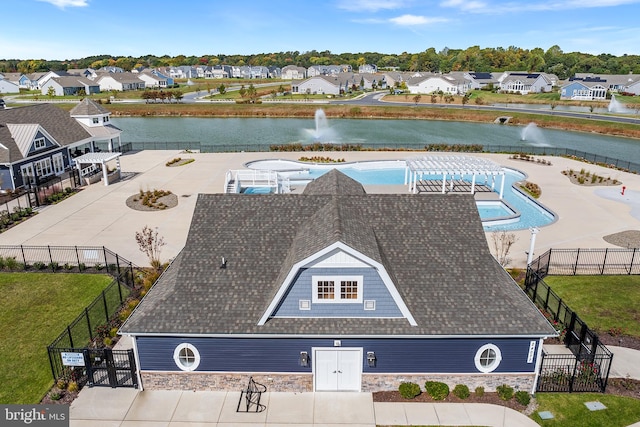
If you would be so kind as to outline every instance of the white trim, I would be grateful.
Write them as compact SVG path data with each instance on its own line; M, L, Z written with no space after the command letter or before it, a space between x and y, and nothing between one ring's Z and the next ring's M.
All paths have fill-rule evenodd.
M357 339L368 338L395 338L408 339L412 338L427 339L448 339L455 338L484 339L516 338L519 339L545 339L557 336L543 335L467 335L463 334L457 335L429 335L431 334L422 335L418 334L414 335L404 335L382 334L384 335L370 334L367 335L359 334L354 335L347 334L339 335L342 339L353 338ZM205 333L201 334L193 333L171 333L171 337L194 338L206 337L209 338L260 338L268 339L279 338L334 338L336 334L327 335L323 334L257 334L253 333L249 334L215 334ZM122 333L122 335L130 336L167 337L167 333Z
M535 377L532 389L530 393L535 394L538 381L540 374L541 367L542 361L542 354L543 348L544 338L540 338L538 342L538 346L536 358L535 371Z
M502 359L501 351L499 347L493 344L489 343L480 347L477 351L474 357L475 366L477 370L483 373L490 373L496 370L500 364ZM485 366L481 364L481 357L483 353L488 350L495 352L495 359L489 365Z
M269 305L258 322L258 326L264 325L272 314L280 302L299 271L302 267L327 254L336 249L339 249L359 259L375 268L383 281L392 298L403 315L407 320L411 326L417 326L417 323L403 300L394 284L383 265L366 256L341 242L335 242L335 243L308 257L294 264Z
M141 375L142 371L140 368L140 360L138 350L137 338L130 336L133 345L132 345L134 353L134 358L136 365L137 369L136 370L136 374L138 381L138 390L143 392L144 388Z
M190 372L196 370L199 365L200 361L200 354L196 347L189 343L181 343L174 349L173 358L176 365L179 369L183 371ZM192 364L187 366L180 360L180 352L185 349L190 350L194 356L194 360Z

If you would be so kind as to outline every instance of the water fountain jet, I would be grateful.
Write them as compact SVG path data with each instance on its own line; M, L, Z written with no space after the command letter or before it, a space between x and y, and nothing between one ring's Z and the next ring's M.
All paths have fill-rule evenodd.
M522 129L521 134L521 141L526 141L535 146L550 146L547 142L542 132L534 122L530 122L526 127Z

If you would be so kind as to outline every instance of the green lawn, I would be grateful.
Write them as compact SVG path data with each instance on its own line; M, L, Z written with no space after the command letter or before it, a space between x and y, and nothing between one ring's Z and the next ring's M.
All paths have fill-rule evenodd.
M612 427L625 427L640 421L640 400L632 398L594 393L539 393L535 395L539 406L535 413L531 415L532 419L542 426L565 427L599 427L603 426ZM600 411L590 411L583 403L598 401L608 408ZM539 411L549 411L553 414L554 419L542 421L538 415Z
M0 404L29 404L38 403L51 386L53 381L46 346L50 344L70 322L74 320L86 306L90 304L113 279L106 275L99 275L32 273L0 273L0 323L3 327L0 331Z
M640 337L640 295L640 276L628 275L621 276L547 276L544 280L573 311L592 328L602 333L619 332L636 337Z

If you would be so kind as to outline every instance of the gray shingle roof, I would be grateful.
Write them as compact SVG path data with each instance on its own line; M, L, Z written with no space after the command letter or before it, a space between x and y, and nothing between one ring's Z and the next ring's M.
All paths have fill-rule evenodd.
M331 188L334 182L324 182L321 176L308 193L280 195L199 195L186 245L178 258L145 298L120 330L128 334L228 334L377 335L439 336L448 335L511 335L542 336L555 334L554 330L510 277L490 254L473 197L465 194L455 195L368 194L343 192L323 195L319 188ZM417 323L414 327L406 319L271 318L262 327L257 324L292 264L314 250L337 240L378 259L386 269ZM326 181L346 179L326 174ZM221 256L227 260L226 268L220 268Z
M8 149L0 149L0 163L14 162L24 158L5 124L39 124L62 146L68 145L92 137L75 119L71 118L68 112L57 107L51 104L40 104L36 105L0 110L0 143Z
M85 116L103 115L111 113L107 109L98 104L94 101L88 98L84 98L81 102L76 105L70 112L70 117L79 116Z

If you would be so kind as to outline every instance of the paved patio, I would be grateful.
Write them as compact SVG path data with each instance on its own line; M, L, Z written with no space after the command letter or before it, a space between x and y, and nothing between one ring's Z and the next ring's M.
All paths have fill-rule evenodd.
M299 159L300 153L198 153L182 154L178 151L145 151L122 155L121 162L123 172L136 172L132 178L107 186L95 184L61 203L44 208L40 214L20 225L0 234L0 245L103 245L139 265L147 265L148 260L138 249L133 236L145 226L156 227L167 243L161 254L165 261L174 257L184 246L198 193L223 193L224 176L228 169L241 169L247 161L269 158ZM541 228L537 235L535 255L541 254L550 248L591 248L614 247L603 240L603 236L627 230L640 229L640 176L562 158L548 157L552 165L509 159L507 154L474 154L474 156L486 156L502 165L520 170L529 175L528 180L536 183L543 189L539 201L557 214L558 222ZM126 198L142 190L168 189L180 197L178 207L164 211L152 212L134 211L125 205ZM561 172L570 168L576 170L585 169L603 176L617 179L626 186L625 196L621 194L621 187L579 186L572 184ZM341 152L339 156L351 161L404 159L423 153L394 152ZM511 250L512 266L525 267L530 238L529 230L514 231L517 239ZM395 185L391 186L372 185L365 186L368 192L377 193L408 191L408 187ZM195 162L180 167L166 167L166 162L178 156L196 158ZM306 153L306 155L327 155L331 158L331 153Z

